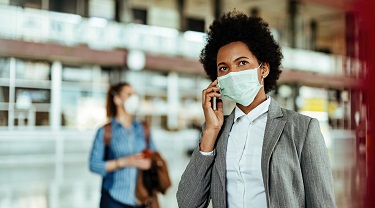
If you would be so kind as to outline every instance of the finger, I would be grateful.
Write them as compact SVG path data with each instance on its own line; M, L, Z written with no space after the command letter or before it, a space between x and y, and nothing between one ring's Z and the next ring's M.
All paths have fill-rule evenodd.
M205 90L203 90L202 93L202 104L206 103L205 102L205 93L206 95Z
M205 98L205 102L203 104L204 107L208 108L212 108L211 105L212 96L213 97L221 98L219 97L222 95L216 92L212 92L207 94L206 94Z
M211 86L213 87L210 87L204 90L206 94L207 93L215 91L220 91L220 87L215 86Z
M208 87L216 86L218 84L218 80L217 79L211 83Z
M142 161L146 163L151 161L151 159L149 158L142 158Z
M220 98L221 96L221 94L217 92L209 92L211 93L207 93L206 96L206 101L208 98L208 101L211 101L211 98L214 97Z
M203 90L202 93L202 100L204 103L205 99L205 95L208 93L213 92L220 91L220 87L212 86L213 87L208 87L208 88Z
M217 100L217 111L223 112L223 104L222 100L218 99Z
M208 89L211 89L211 91L208 92L211 92L212 90L212 86L213 87L217 88L217 86L216 86L218 82L217 79L214 81L210 83L212 84L208 85L208 86L204 91L203 89L202 96L202 101L203 103L207 102L205 100L205 96L206 94Z
M205 102L206 106L208 104L212 105L211 104L212 97L214 97L220 98L221 95L218 93L216 92L213 92L206 94L205 98Z
M209 87L203 90L202 93L203 94L207 94L207 93L220 91L220 87L212 86L214 87Z
M138 154L133 155L134 159L138 160L143 159L144 155L143 157L143 154L140 153Z

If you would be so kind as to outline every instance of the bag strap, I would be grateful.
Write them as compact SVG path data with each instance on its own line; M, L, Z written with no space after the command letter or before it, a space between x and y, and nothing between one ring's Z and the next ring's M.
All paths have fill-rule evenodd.
M109 146L111 139L112 134L112 130L111 123L108 123L104 125L104 140L105 146Z
M150 128L148 124L146 123L148 122L142 121L143 131L146 143L146 148L149 149L150 149Z

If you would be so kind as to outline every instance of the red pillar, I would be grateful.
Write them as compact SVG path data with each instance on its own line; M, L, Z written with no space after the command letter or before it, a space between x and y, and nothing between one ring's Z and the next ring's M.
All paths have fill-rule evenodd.
M361 17L361 22L360 29L363 35L363 40L361 44L361 52L367 65L367 71L368 73L365 80L365 88L366 96L368 103L368 128L366 142L366 156L367 182L366 207L375 207L375 139L375 80L375 14L374 10L375 6L375 1L371 0L361 0L359 9Z

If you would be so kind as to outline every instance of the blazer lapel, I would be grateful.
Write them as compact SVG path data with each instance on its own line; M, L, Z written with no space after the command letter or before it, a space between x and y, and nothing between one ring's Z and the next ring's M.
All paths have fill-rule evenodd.
M267 198L269 198L269 171L269 165L271 156L274 149L280 137L286 123L286 119L284 118L282 113L281 108L276 101L271 98L271 102L269 108L267 121L266 125L264 138L262 150L261 169L265 187Z
M222 131L218 138L216 152L217 150L217 155L216 159L217 165L216 167L219 174L219 175L223 189L225 192L226 172L226 153L228 141L229 134L231 130L233 124L234 114L235 110L233 110L230 115L226 118L224 122Z

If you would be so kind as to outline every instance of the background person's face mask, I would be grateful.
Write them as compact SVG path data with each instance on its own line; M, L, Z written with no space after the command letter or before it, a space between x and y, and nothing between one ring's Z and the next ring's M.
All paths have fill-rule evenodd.
M124 105L125 110L128 114L133 115L134 115L137 110L138 110L139 104L139 97L135 94L134 94L130 96L125 100Z
M224 76L218 77L218 83L220 87L220 93L227 99L240 104L244 106L247 106L251 104L262 86L259 82L258 77L258 68L261 67L262 63L256 68L237 72L231 72Z

